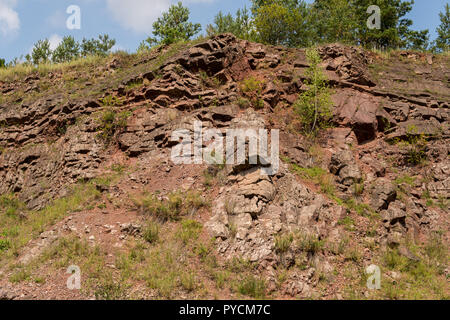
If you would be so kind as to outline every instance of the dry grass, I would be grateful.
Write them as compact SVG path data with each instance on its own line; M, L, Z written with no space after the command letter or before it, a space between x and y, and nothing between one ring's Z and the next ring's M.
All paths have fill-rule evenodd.
M17 65L13 67L0 69L0 81L12 81L25 76L26 75L34 73L37 73L43 76L47 75L50 72L60 71L72 69L77 69L81 67L97 66L102 65L109 59L109 57L89 56L90 57L76 59L70 62L54 64L53 63L41 64L37 66L31 65L25 63Z

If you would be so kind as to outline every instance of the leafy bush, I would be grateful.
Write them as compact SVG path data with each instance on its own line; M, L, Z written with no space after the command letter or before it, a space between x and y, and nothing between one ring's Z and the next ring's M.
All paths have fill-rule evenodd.
M306 72L307 79L306 84L308 88L305 92L301 94L294 107L299 117L305 131L314 134L320 129L329 125L329 122L332 116L331 106L332 106L331 97L331 92L326 82L326 78L319 64L321 63L321 59L317 49L313 48L306 51L307 60L310 65Z
M81 45L81 56L85 57L93 55L100 56L105 56L110 53L111 49L116 43L116 39L110 39L108 34L99 35L98 39L83 39Z
M185 41L189 40L201 30L201 25L189 22L189 16L190 12L188 8L183 6L181 2L177 2L179 3L170 7L168 12L164 12L162 16L153 24L153 32L154 38L150 37L140 44L140 50L151 47L156 44L162 44L167 45L181 41Z
M100 120L100 131L99 135L106 143L110 143L113 137L118 133L122 132L126 128L127 124L127 120L131 113L125 111L123 112L117 113L110 108L102 113Z
M52 60L56 63L69 62L79 57L80 53L80 45L75 40L72 36L66 36L54 51L52 55Z
M228 33L233 33L236 37L247 40L256 40L256 33L253 22L251 18L250 12L246 8L237 10L235 17L230 14L224 15L221 11L216 15L214 19L214 25L209 24L207 27L207 32L208 36L212 36L217 34Z
M50 48L50 43L48 39L44 39L46 40L39 40L34 46L32 50L31 58L33 63L37 65L50 62L52 52Z
M308 6L304 1L284 0L271 0L262 2L263 4L253 9L254 15L254 22L258 35L258 40L263 43L275 45L284 45L290 47L304 47L312 44L311 33L311 24L308 20L309 13Z
M264 107L264 102L262 99L262 92L265 85L264 81L258 79L252 76L240 82L240 89L243 95L249 99L242 98L238 99L238 103L242 108L248 103L244 100L247 100L252 107L256 109L260 109Z
M435 42L434 50L440 52L448 52L450 49L450 7L448 3L445 6L445 12L439 14L441 23L437 29L436 29L438 36Z

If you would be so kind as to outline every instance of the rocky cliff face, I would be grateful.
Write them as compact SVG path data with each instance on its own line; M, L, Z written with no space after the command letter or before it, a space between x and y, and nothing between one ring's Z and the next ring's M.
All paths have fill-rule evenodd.
M87 275L88 291L70 291L65 286L65 267L92 255L89 248L95 244L105 252L101 265L110 273L114 285L123 280L129 286L114 297L207 297L271 296L275 298L310 297L334 299L345 297L402 298L448 297L448 275L447 258L449 229L448 206L450 184L449 139L449 57L398 51L385 58L353 47L329 45L320 48L323 66L333 91L333 126L325 130L313 141L301 134L292 105L304 89L305 71L308 66L304 50L265 46L240 40L226 34L206 40L160 48L141 55L117 55L94 63L76 64L40 74L35 72L0 81L0 212L1 293L8 298L72 298L105 297L104 279ZM272 176L261 175L259 164L239 166L176 165L170 161L171 148L178 143L170 138L177 128L192 131L196 120L205 128L263 128L280 130L280 170ZM148 244L148 217L163 212L161 205L183 215L183 221L152 222L165 231L157 244ZM364 269L371 264L380 265L383 273L383 289L371 291L364 286ZM126 275L118 257L136 254L137 247L144 258L138 263L132 259L136 276ZM161 275L151 268L155 264L166 264L160 252L172 253L179 264ZM194 237L178 237L194 220L199 226ZM174 193L190 205L171 206ZM69 251L70 243L80 242L85 251ZM421 267L429 269L417 278L409 271ZM187 200L194 189L203 205ZM46 266L56 264L57 276L45 273ZM191 286L182 274L186 271L196 279ZM422 277L432 277L433 286L424 285ZM400 283L402 288L392 293L393 284ZM54 205L67 205L57 211ZM244 85L250 80L255 86Z

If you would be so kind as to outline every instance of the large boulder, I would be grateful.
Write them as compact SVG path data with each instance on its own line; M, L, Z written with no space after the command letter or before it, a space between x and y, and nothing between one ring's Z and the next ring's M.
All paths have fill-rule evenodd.
M390 203L396 200L397 194L396 189L392 183L388 179L380 178L375 181L375 184L372 189L371 196L371 205L375 211L385 210L388 209Z
M338 177L338 182L343 185L348 187L352 185L357 182L361 182L362 176L361 171L356 163L353 155L350 150L344 150L337 153L333 154L329 167L330 172Z

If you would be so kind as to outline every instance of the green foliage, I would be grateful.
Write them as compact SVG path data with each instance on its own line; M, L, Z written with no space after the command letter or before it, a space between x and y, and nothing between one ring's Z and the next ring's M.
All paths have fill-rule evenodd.
M265 85L264 81L259 80L252 76L243 80L240 84L240 89L244 96L245 95L247 99L243 98L238 99L238 104L243 108L249 105L256 109L260 109L264 107L264 102L262 99L262 92Z
M10 247L10 243L8 239L4 239L0 238L0 252L3 251L5 251L9 249Z
M14 195L4 195L0 197L0 242L3 243L0 252L0 260L3 264L2 258L16 255L19 249L56 222L69 213L81 210L85 208L98 198L100 194L92 182L87 184L79 184L74 186L69 196L56 200L52 203L43 209L38 211L27 211L24 203L20 202Z
M429 45L429 31L427 30L416 31L414 30L408 30L405 35L404 40L405 44L404 45L405 48L413 50L419 50L424 51L428 49Z
M448 52L450 49L450 7L448 3L447 3L445 7L445 12L439 14L441 23L436 30L438 35L437 40L436 38L435 43L434 50L438 52Z
M419 134L416 127L413 125L407 128L406 133L406 139L405 139L397 144L406 151L404 158L405 162L409 165L414 166L424 163L427 158L427 153L426 155L427 147L427 141L423 134Z
M310 65L306 72L306 76L308 79L306 82L308 89L300 95L294 106L295 110L299 116L305 132L315 134L320 129L328 126L332 116L331 105L332 107L331 92L326 82L326 78L324 73L319 66L321 59L316 48L306 50L307 59Z
M394 184L395 184L398 186L402 184L406 184L410 186L414 186L416 179L415 178L410 176L406 174L403 175L398 177L394 180Z
M0 59L0 68L5 68L6 66L6 60L1 58Z
M345 216L345 217L338 221L338 225L343 225L347 231L353 231L354 229L355 222L354 221L350 216Z
M44 39L46 40L39 40L34 46L32 50L31 57L33 64L37 65L50 62L52 52L50 48L50 43L48 39Z
M385 49L401 47L415 49L426 49L428 45L428 30L415 31L411 29L412 20L404 18L412 9L413 1L389 0L316 0L310 5L301 0L253 0L252 12L255 23L257 36L261 42L276 45L284 45L292 47L302 46L307 47L317 43L341 42L360 45L365 47ZM378 5L381 10L381 29L370 30L367 26L367 21L370 15L366 9L371 5Z
M412 10L414 1L390 0L352 0L350 7L354 12L356 20L355 41L366 47L386 48L409 47L425 47L428 45L424 41L423 36L427 35L428 31L414 31L409 28L413 25L413 21L404 17ZM366 11L370 5L376 5L380 7L381 11L381 29L375 29L371 30L367 28L366 23L369 16Z
M80 53L80 47L79 43L75 41L75 39L71 36L66 36L54 51L52 55L52 60L56 63L69 62L79 57Z
M290 0L266 0L263 5L253 8L254 18L254 22L258 35L258 39L261 43L276 45L282 45L290 47L305 47L313 44L311 36L313 32L309 18L309 7L304 1Z
M349 199L344 202L344 204L348 210L354 211L360 215L364 216L370 214L368 213L372 213L372 210L369 205L362 203L357 202L355 199Z
M238 9L236 13L235 17L229 13L225 15L221 12L216 15L214 19L214 25L209 24L207 27L207 32L208 36L212 36L217 34L226 33L230 33L234 34L237 38L253 41L251 40L256 40L256 34L251 16L249 11L244 6L244 9Z
M106 109L102 114L99 121L100 121L99 131L100 131L99 135L105 142L109 143L116 134L122 132L126 128L127 124L127 120L130 115L130 112L125 111L118 113L111 109Z
M93 38L88 40L88 39L83 38L81 45L81 54L83 57L92 56L105 56L110 53L111 49L116 43L116 39L110 39L108 34L100 35L97 40Z
M105 106L112 106L110 107L118 106L122 105L122 102L120 98L116 96L108 95L101 99L102 104Z
M419 246L407 242L404 244L418 259L411 259L400 253L399 249L388 249L384 254L382 258L383 263L386 268L391 270L395 270L399 275L394 287L388 283L382 283L382 293L393 299L448 299L448 293L445 287L446 282L445 275L445 271L448 261L448 251L443 241L442 234L437 232L431 235L424 245Z
M98 39L83 39L81 44L76 41L73 36L66 36L54 51L51 50L50 43L48 39L38 41L34 46L31 55L29 54L25 55L26 64L33 64L35 65L46 64L50 62L58 63L69 62L81 57L96 56L105 56L109 54L116 41L105 34L106 35L100 35ZM18 64L18 59L11 62L11 66Z
M9 277L9 281L13 283L19 283L30 279L31 275L29 270L26 268L20 268L20 269L16 271Z
M334 42L349 43L354 43L355 39L354 31L357 27L357 23L355 17L355 12L351 9L351 5L348 0L315 0L311 9L311 20L314 25L315 31L313 35L313 41L320 43L330 43Z
M162 16L153 24L153 32L154 38L149 37L144 43L141 43L141 50L147 46L147 43L150 47L156 44L162 44L166 45L182 41L188 41L201 30L201 25L189 22L189 18L190 12L188 8L183 6L181 2L177 2L179 3L170 7L168 12L164 12Z
M335 200L338 200L335 196L335 188L333 183L333 179L332 175L325 170L319 167L305 168L299 166L295 164L291 164L291 170L302 177L311 181L319 185L322 192Z

